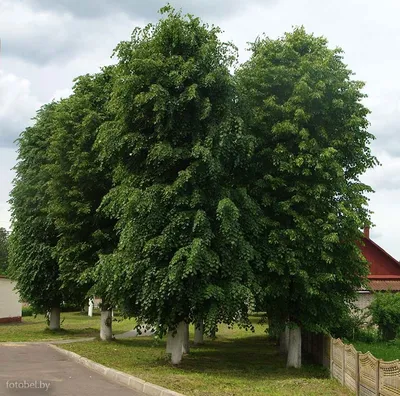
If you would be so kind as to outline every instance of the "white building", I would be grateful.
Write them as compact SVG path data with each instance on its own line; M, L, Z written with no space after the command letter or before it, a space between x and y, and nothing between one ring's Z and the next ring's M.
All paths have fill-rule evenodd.
M19 294L14 290L15 284L11 280L1 275L0 276L0 323L19 322L21 321L22 313L22 304L19 300Z

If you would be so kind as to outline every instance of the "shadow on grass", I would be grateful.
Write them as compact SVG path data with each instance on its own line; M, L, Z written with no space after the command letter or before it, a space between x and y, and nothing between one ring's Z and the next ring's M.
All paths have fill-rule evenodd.
M193 373L251 379L265 379L266 375L270 380L310 378L328 378L328 371L322 367L313 365L306 365L299 369L287 369L285 357L281 356L278 349L267 336L250 336L245 338L231 339L219 338L215 340L209 340L202 346L191 346L190 353L183 358L182 363L175 368L182 373ZM155 341L151 339L131 339L129 340L117 340L116 343L130 350L129 355L140 352L154 355L154 360L144 362L147 366L158 367L172 367L166 357L159 357L165 349L165 341ZM158 353L158 358L154 352L155 348Z

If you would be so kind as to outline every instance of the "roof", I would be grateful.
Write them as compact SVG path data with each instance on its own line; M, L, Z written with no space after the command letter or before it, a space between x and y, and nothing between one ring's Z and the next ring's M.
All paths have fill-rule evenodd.
M376 243L369 237L364 236L363 239L368 241L370 243L376 248L389 258L389 259L395 263L399 266L400 266L400 262L397 260L386 251L380 246Z
M371 280L370 282L370 286L373 291L381 291L385 290L390 291L400 291L400 280Z

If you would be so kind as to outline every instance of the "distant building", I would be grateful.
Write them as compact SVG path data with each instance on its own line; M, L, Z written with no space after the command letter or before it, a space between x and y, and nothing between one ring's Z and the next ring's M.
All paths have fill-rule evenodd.
M11 280L4 276L0 275L0 323L19 322L21 321L22 313L22 305L19 299L18 293L14 290L15 284Z
M364 244L361 249L364 256L370 264L370 274L368 275L369 285L369 290L359 290L359 297L357 302L357 306L362 309L368 307L372 301L374 292L379 291L400 292L400 263L376 243L370 239L370 229L365 227L363 240Z

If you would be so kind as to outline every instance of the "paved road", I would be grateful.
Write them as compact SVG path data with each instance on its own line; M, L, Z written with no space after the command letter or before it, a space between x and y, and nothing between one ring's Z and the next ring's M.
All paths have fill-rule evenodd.
M42 395L61 396L143 396L143 393L132 390L113 382L70 359L56 350L45 344L0 344L0 395L15 396L19 395L30 396Z

